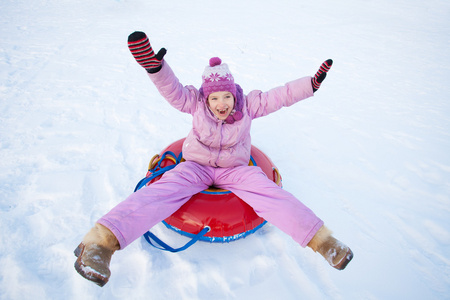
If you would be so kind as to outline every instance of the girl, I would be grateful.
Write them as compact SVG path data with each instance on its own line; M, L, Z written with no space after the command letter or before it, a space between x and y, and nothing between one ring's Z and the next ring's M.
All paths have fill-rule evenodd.
M185 161L166 173L160 180L135 192L100 219L88 233L75 251L77 257L75 268L84 277L102 286L109 280L110 274L109 266L112 254L117 250L122 249L141 236L150 228L171 215L195 194L211 186L232 191L237 196L252 206L256 213L288 234L303 247L308 246L323 256L335 269L343 270L353 257L352 250L334 238L318 217L308 208L292 195L269 180L260 168L255 166L248 166L251 146L250 129L251 121L312 96L320 86L332 64L332 60L325 61L313 78L309 77L301 78L266 92L256 90L244 95L240 86L234 83L234 79L226 64L222 64L220 58L212 58L202 76L202 87L198 90L192 86L182 86L168 64L163 58L166 52L164 48L155 54L145 33L136 31L128 37L128 46L132 54L139 64L146 69L151 79L163 97L174 107L193 116L193 126L184 143L182 150Z

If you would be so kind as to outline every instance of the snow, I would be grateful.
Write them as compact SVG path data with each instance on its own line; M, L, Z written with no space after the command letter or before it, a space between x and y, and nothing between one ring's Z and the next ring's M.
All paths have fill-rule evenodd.
M450 74L450 2L441 0L421 1L329 1L311 2L287 0L274 1L179 1L108 0L22 1L2 0L0 6L0 299L234 299L450 299L450 86L447 82ZM183 84L200 85L202 72L210 57L218 56L229 65L237 82L248 92L253 89L266 90L302 76L313 75L324 59L333 58L334 65L316 96L266 117L254 121L252 131L253 143L274 161L283 177L283 185L317 213L334 232L336 237L351 247L356 256L344 271L335 270L319 255L299 246L289 237L270 224L244 239L227 244L198 243L182 253L166 253L152 248L141 238L113 256L110 281L103 289L82 278L73 268L73 251L95 221L132 192L136 184L145 174L149 159L175 140L187 136L191 116L175 111L162 98L126 48L127 35L136 30L146 31L154 48L167 47L166 57ZM151 230L173 246L182 245L187 239L159 225Z

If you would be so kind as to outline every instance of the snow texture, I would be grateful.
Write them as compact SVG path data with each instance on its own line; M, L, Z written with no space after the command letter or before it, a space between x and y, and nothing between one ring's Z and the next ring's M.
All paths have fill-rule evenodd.
M442 0L418 1L298 1L290 0L270 1L216 1L72 0L23 1L1 0L0 10L0 299L383 299L450 299L450 57L450 2ZM146 31L155 49L168 48L166 58L183 84L200 85L202 72L211 57L217 56L229 65L235 79L247 93L253 89L266 90L297 78L314 74L325 59L332 58L335 62L315 97L255 121L252 130L253 143L273 160L283 176L283 185L317 213L334 232L336 237L351 247L356 256L344 271L335 270L318 254L301 247L270 223L246 239L226 244L199 243L179 254L164 253L152 248L141 238L113 256L110 281L103 289L82 278L74 269L74 250L95 221L132 192L136 184L145 174L149 159L172 142L187 135L192 117L177 111L164 101L127 49L127 35L136 30ZM151 230L173 246L182 245L187 239L159 224Z

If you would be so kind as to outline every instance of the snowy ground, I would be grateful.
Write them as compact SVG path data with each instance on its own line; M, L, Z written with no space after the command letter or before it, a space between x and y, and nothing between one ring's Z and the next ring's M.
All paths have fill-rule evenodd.
M0 8L0 299L389 299L450 299L450 90L448 80L450 73L450 2L442 0L418 1L329 1L312 2L288 0L272 1L154 1L132 0L23 1L1 0ZM199 86L201 72L211 56L219 56L230 65L236 79L247 92L253 89L266 90L296 78L313 74L323 60L333 57L335 64L316 97L253 122L253 143L271 157L282 173L284 187L313 209L356 254L352 263L342 272L334 270L317 254L302 248L273 226L268 225L248 238L224 245L199 243L181 254L168 254L151 248L141 239L113 256L111 281L101 289L75 273L73 250L96 220L132 192L136 183L145 175L148 160L170 143L187 135L191 118L172 109L160 96L128 52L125 38L135 30L147 31L155 48L168 48L167 59L183 83ZM159 225L152 230L174 245L183 245L184 238Z

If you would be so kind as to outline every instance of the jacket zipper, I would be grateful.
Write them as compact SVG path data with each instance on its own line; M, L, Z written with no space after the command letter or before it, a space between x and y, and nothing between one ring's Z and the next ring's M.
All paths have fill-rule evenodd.
M218 162L219 160L222 147L222 143L223 135L222 133L224 121L222 121L218 120L220 121L219 124L220 128L219 132L220 136L219 143L219 148L215 164L216 167L218 167Z

